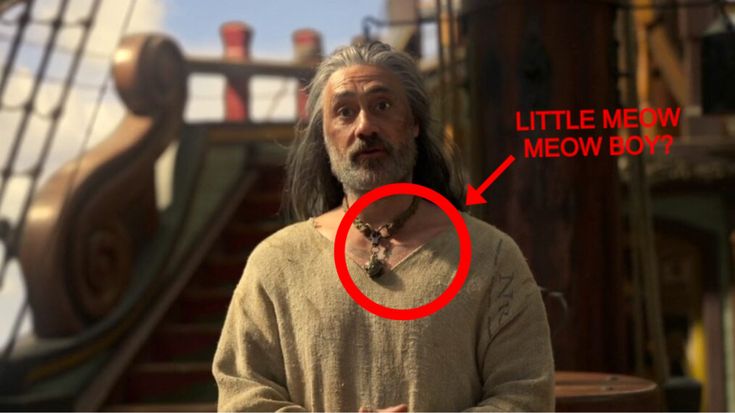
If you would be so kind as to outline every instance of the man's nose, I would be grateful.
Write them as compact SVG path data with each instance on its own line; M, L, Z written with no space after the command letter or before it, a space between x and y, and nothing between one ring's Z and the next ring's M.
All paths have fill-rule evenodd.
M361 110L358 115L356 122L356 128L355 133L356 137L362 139L366 139L376 134L377 134L377 127L374 117L366 110Z

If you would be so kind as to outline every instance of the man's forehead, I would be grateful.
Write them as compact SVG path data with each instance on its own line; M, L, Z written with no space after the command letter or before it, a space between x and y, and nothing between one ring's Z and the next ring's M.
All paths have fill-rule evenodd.
M388 70L378 66L372 65L354 65L336 71L330 77L327 83L327 90L334 95L350 95L356 93L367 92L371 93L378 92L402 92L402 88L401 83L397 75Z

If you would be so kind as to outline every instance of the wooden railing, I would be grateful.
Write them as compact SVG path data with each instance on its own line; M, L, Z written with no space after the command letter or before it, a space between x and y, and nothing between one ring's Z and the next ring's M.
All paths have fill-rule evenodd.
M193 73L216 73L227 77L231 87L241 87L253 74L296 78L303 86L313 75L314 61L260 62L229 58L185 58L174 41L162 35L137 35L124 38L114 56L113 71L116 87L128 111L111 136L80 157L64 165L40 188L31 205L21 245L20 256L36 332L34 339L20 341L7 360L0 361L0 407L34 406L28 395L38 385L59 379L66 388L57 392L83 399L78 405L90 410L122 371L184 285L227 220L252 181L249 168L258 138L284 140L293 135L294 122L255 124L245 117L219 123L190 125L184 122L183 112L187 99L187 80ZM173 174L173 201L169 208L160 211L156 204L155 163L173 142L179 144ZM296 46L297 57L320 52L320 48ZM82 391L96 375L94 391ZM304 90L300 90L294 100L304 105Z
M26 281L36 334L42 337L60 337L78 333L107 315L118 304L130 282L134 260L140 249L157 229L158 215L155 202L154 163L171 141L179 135L182 124L182 114L186 95L184 61L178 47L170 40L161 36L137 36L125 38L115 55L114 77L118 91L130 112L125 117L111 136L78 159L66 164L40 189L30 209L20 252L20 259Z
M115 54L114 77L117 88L129 112L110 137L78 159L69 163L56 173L38 193L29 212L28 222L21 249L21 261L27 282L36 333L42 337L61 337L78 333L107 315L119 302L130 281L134 259L156 230L159 217L155 203L154 164L166 147L181 134L187 77L191 73L213 73L226 76L230 81L230 89L247 82L251 76L259 74L297 78L303 83L312 77L314 69L314 53L320 53L320 47L314 48L297 62L256 62L241 58L184 58L174 42L160 35L126 37ZM294 125L248 124L250 135L274 130L280 137ZM225 126L218 135L228 140ZM249 119L245 116L228 121L244 122ZM244 30L247 26L237 26L234 30Z

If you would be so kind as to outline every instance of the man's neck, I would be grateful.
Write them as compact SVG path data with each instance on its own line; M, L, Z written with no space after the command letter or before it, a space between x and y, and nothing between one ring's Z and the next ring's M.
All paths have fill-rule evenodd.
M396 195L379 199L369 205L358 214L362 220L375 228L392 221L397 216L407 209L410 205L413 197L409 195ZM347 201L351 207L359 197L359 195L352 193L347 193Z

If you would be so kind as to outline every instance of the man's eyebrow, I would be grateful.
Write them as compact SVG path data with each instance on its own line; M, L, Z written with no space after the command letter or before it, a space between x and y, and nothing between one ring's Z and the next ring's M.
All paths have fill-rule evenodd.
M334 94L333 98L334 100L338 100L344 98L350 98L356 96L356 95L357 94L352 91L346 90Z
M378 94L383 93L392 93L391 89L386 86L382 85L378 85L370 87L366 90L365 94L370 95ZM334 95L334 99L337 100L344 98L349 98L354 97L357 95L354 91L348 90L343 90L345 91L338 92Z
M391 88L390 90L387 86L381 85L375 85L377 86L370 87L366 92L366 94L371 94L388 93L392 93Z

